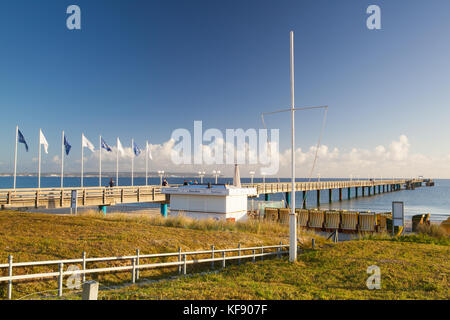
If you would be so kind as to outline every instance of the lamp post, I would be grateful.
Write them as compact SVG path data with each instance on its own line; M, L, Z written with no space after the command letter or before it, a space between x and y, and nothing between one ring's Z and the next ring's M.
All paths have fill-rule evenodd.
M254 171L250 171L249 173L251 177L251 184L253 185L254 178L255 172Z
M218 176L220 175L221 171L219 170L213 170L213 174L215 177L215 184L218 184Z
M162 170L158 170L158 173L160 177L160 185L162 185L162 179L165 172Z
M199 171L198 173L201 180L201 184L203 184L203 178L205 174L205 172L203 171Z

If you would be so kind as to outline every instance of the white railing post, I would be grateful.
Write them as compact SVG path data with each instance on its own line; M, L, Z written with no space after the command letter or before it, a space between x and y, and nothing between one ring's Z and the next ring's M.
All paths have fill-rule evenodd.
M279 245L278 252L278 258L281 258L282 245L282 241L281 240Z
M140 249L136 249L136 257L137 255L136 261L136 263L139 267L140 259L139 260L140 253ZM136 272L136 280L139 280L139 269L137 269Z
M186 254L183 254L183 263L184 261L183 266L183 275L186 275L187 271L187 265Z
M9 268L9 272L8 273L9 277L12 277L13 273L13 257L14 256L10 255L8 257ZM12 298L12 280L11 278L8 282L8 299L11 300Z
M211 259L212 257L211 265L211 269L214 269L214 245L212 245L211 248Z
M227 252L223 251L223 259L222 268L225 268L226 264L226 253Z
M241 245L239 242L238 247L238 254L240 258L241 255ZM239 257L238 262L239 266L241 264L241 260Z
M264 254L263 256L264 252L264 247L262 244L261 249L261 259L263 262L264 258Z
M86 269L86 253L87 252L83 251L82 256L82 270L85 271ZM85 272L83 272L82 277L82 281L83 283L86 282L86 276Z
M60 262L59 267L58 285L58 297L62 297L63 293L63 274L64 264Z
M136 258L133 258L132 261L132 274L131 272L132 283L134 284L136 280Z
M181 262L182 256L181 254L182 250L180 246L178 252L179 252L178 257L178 261L180 264L179 263L178 270L179 274L181 274L182 270Z
M253 249L253 262L256 262L256 251L257 250Z

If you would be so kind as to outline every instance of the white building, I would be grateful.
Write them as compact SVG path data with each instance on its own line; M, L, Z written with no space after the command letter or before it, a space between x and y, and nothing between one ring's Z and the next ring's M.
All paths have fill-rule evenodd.
M224 185L188 185L186 186L162 188L162 193L170 195L170 211L169 215L173 216L182 215L198 219L204 219L211 218L219 220L244 221L247 217L247 210L248 196L257 196L256 188L242 188L234 186Z

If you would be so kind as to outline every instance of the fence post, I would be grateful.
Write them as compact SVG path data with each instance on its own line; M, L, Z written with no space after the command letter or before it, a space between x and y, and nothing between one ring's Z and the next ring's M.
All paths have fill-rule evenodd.
M241 245L239 242L238 247L239 250L238 251L239 257L241 256ZM241 259L239 258L238 261L239 266L241 263Z
M178 262L181 263L182 256L181 254L182 250L180 246L179 249ZM182 270L182 268L181 264L179 264L178 269L179 274L181 274Z
M139 259L140 253L140 249L136 249L136 257L137 255L136 261L136 263L139 267L140 261L140 257ZM139 269L137 269L136 272L136 279L139 280Z
M256 251L257 250L253 249L253 262L256 262Z
M223 251L223 259L222 268L225 268L226 264L226 257L225 259L226 255L226 253L227 252Z
M187 272L186 268L187 270L186 255L187 254L183 254L183 263L184 261L183 266L183 273L185 276Z
M86 270L86 253L87 252L83 251L82 256L83 261L82 262L82 267L83 271L84 271ZM86 280L86 276L85 272L84 272L83 272L82 277L82 282L84 283Z
M282 241L281 240L279 245L281 246L278 248L278 258L281 258L282 245Z
M211 248L211 257L212 259L211 264L211 268L214 269L214 245L212 245Z
M58 297L62 297L63 293L63 270L64 266L63 263L60 263L59 265L59 269L58 286Z
M11 255L8 256L9 270L9 274L8 272L9 277L12 277L13 273L13 256ZM12 282L11 278L8 282L8 299L11 300L12 298Z
M134 284L136 279L136 258L132 258L132 271L131 275L132 279L132 283Z
M316 239L312 238L312 248L314 251L315 247L315 240Z
M261 258L262 262L264 259L264 255L263 257L264 251L264 247L262 244L261 249L261 255L262 253Z

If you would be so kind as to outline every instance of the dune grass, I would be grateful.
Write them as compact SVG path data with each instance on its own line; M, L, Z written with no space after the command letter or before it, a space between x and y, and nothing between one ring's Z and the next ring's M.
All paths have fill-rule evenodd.
M450 298L448 278L450 271L449 257L450 247L425 244L378 241L350 241L342 243L326 245L319 250L304 250L296 264L289 263L286 258L260 261L239 266L230 266L217 273L179 277L175 279L135 285L113 290L101 290L98 298L107 300L114 299L220 299L228 300L241 299L390 299L441 299L446 300ZM369 290L366 285L368 276L367 268L372 265L379 266L381 274L381 290ZM72 295L70 299L79 299L79 295Z
M211 244L218 248L235 248L240 243L243 247L248 246L273 245L281 242L288 243L288 227L277 223L250 221L243 223L219 222L210 220L200 221L181 217L164 219L157 216L141 215L113 214L105 216L94 211L75 216L28 213L8 211L0 211L0 263L7 263L8 255L13 255L15 262L79 258L84 250L88 257L102 257L132 255L139 249L142 254L152 253L177 252L180 246L183 251L210 249ZM31 281L23 283L14 283L14 299L34 292L57 289L56 279L41 281ZM97 274L93 278L106 285L114 285L129 281L130 277L129 273ZM143 278L156 279L176 274L175 268L170 269L158 269L140 272ZM29 268L17 268L13 274L57 271L57 265ZM314 236L318 243L324 243L324 239L309 232L302 232L298 235L307 248ZM111 263L96 263L95 266L104 266L123 265L124 261ZM6 286L3 282L0 286L0 300L6 296ZM152 259L151 262L166 261L170 258ZM0 275L6 275L7 269L2 269ZM195 270L201 271L205 268L200 266Z
M417 243L430 244L450 246L450 237L443 228L442 229L439 225L430 225L420 225L417 232L403 235L399 236L393 236L387 233L364 235L360 236L361 240L372 240L385 241L404 242Z

